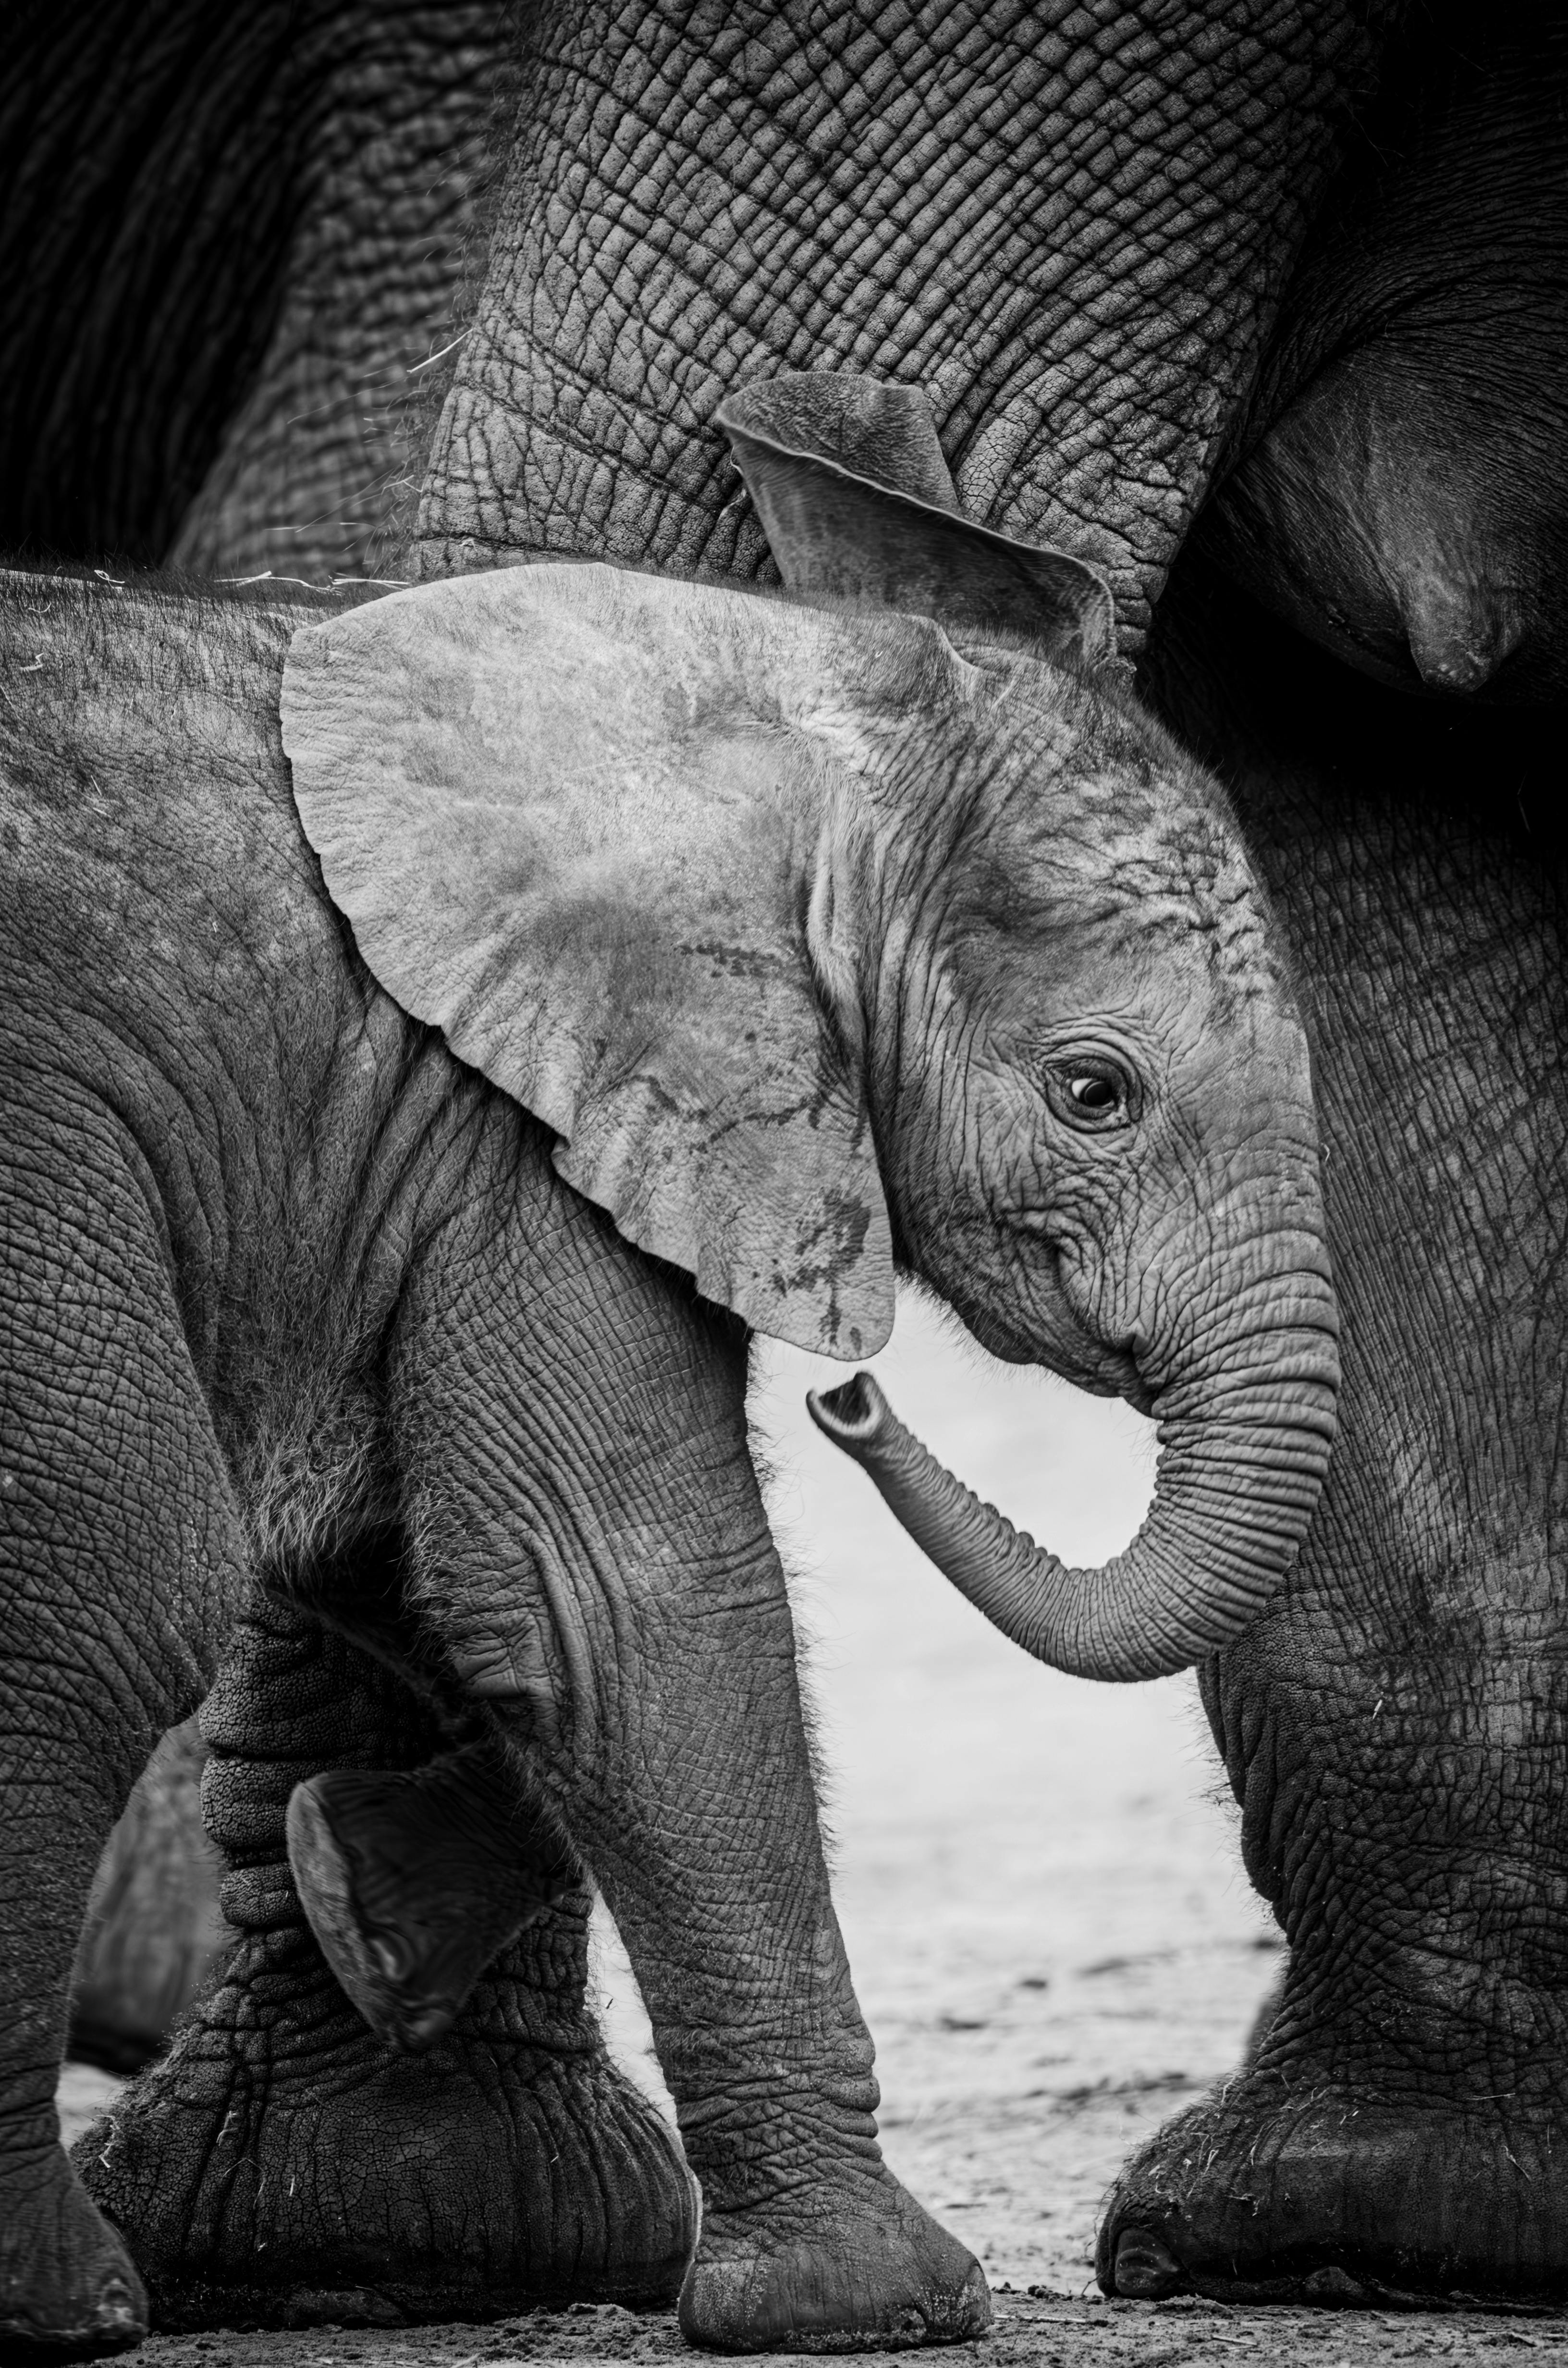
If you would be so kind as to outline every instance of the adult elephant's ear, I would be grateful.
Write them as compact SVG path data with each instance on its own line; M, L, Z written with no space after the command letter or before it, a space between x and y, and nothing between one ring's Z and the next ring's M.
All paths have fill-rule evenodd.
M836 620L733 591L566 564L458 577L381 600L295 635L283 677L283 734L302 825L371 973L405 1011L442 1030L453 1051L556 1131L555 1167L636 1245L690 1271L701 1291L766 1333L846 1360L874 1352L890 1332L894 1301L890 1233L850 1030L832 1023L812 951L835 892L819 882L845 782L811 733L788 718L788 686L818 681L831 698Z
M926 399L917 388L834 373L796 373L754 384L722 403L715 416L727 436L787 587L805 598L852 600L932 617L956 628L1024 632L1054 662L1082 669L1102 665L1116 655L1114 607L1108 585L1096 568L1065 552L1013 541L962 516Z

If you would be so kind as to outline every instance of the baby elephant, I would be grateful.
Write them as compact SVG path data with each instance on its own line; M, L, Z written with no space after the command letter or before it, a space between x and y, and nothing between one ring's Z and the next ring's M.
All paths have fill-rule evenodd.
M812 377L778 380L729 404L722 416L790 587L807 597L933 613L1010 647L1009 625L1069 660L1110 659L1108 622L1092 576L1061 554L1027 552L955 518L953 491L922 404L906 391ZM482 1750L390 1779L332 1771L297 1788L289 1813L289 1852L303 1906L329 1963L370 2029L391 2044L417 2053L445 2034L496 1948L539 1912L530 1855L519 1851L508 1798ZM1002 1626L1046 1660L1102 1677L1149 1668L1147 1634L1081 1641L1094 1589L1034 1550L948 1478L896 1425L869 1375L811 1403L818 1426L871 1470L895 1510L944 1569ZM1085 1132L1120 1133L1127 1117L1099 1064L1104 1041L1068 1087ZM1073 1239L1072 1199L1061 1178L1032 1179L1040 1216L1057 1200L1041 1238ZM1107 1383L1035 1336L1034 1353L1093 1389ZM971 1327L1003 1356L1028 1356L1012 1333L999 1338L965 1308ZM1323 1302L1324 1337L1309 1353L1320 1360L1331 1329ZM1150 1395L1122 1382L1125 1394L1147 1406ZM956 865L944 884L962 895Z
M833 381L754 391L729 421L791 598L563 564L446 581L309 624L244 602L17 585L4 607L4 997L0 1709L25 1746L0 1843L6 2017L0 2044L0 2310L10 2333L78 2351L135 2340L152 2298L168 2325L494 2315L563 2295L679 2296L687 2335L729 2349L880 2346L971 2336L989 2312L980 2268L881 2166L871 2061L824 1872L783 1579L745 1446L748 1326L852 1361L888 1336L896 1258L930 1281L986 1345L1158 1415L1163 1459L1145 1530L1105 1571L1068 1573L934 1465L858 1378L817 1408L953 1580L1031 1651L1088 1674L1126 1679L1181 1666L1234 1636L1278 1586L1311 1518L1333 1435L1336 1357L1304 1036L1221 793L1130 700L1112 664L1105 586L1074 559L1012 546L958 517L927 421L898 392ZM56 2147L51 2093L76 1933L97 1852L155 1734L189 1711L226 1645L208 1783L240 1941L220 1984L71 2169ZM599 1880L636 1966L703 2212L664 2128L615 2076L583 2006L583 1862ZM392 2050L350 2014L307 1939L275 1837L299 1777L290 1823L312 1917ZM394 1696L455 1746L367 1750Z

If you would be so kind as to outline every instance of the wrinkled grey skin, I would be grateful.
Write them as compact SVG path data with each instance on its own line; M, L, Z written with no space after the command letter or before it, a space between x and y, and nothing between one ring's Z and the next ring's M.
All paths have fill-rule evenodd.
M67 558L309 578L386 573L395 555L398 514L416 487L432 384L449 370L463 256L485 204L492 127L508 63L507 10L496 0L266 0L239 13L219 0L21 0L0 22L0 337L8 363L0 389L0 547Z
M1163 712L1231 781L1307 985L1347 1359L1339 1448L1313 1537L1278 1610L1205 1676L1206 1700L1242 1810L1245 1862L1292 1941L1285 1999L1248 2074L1153 2147L1111 2204L1099 2274L1121 2292L1564 2295L1568 2273L1556 2194L1568 2110L1561 1983L1567 1701L1554 1654L1565 1477L1557 1445L1568 1315L1554 1214L1568 1151L1555 722L1467 705L1478 674L1529 694L1562 648L1561 569L1539 566L1562 513L1559 268L1535 238L1551 186L1536 105L1482 144L1506 164L1506 221L1444 161L1449 98L1513 84L1510 24L1449 6L1413 15L1257 0L1241 30L1196 6L1148 22L1109 0L1088 15L1051 5L975 39L977 11L945 9L920 33L876 14L738 19L676 7L538 11L524 69L549 67L519 120L517 170L476 341L437 443L423 516L429 564L463 566L544 549L743 573L764 566L760 535L708 423L716 397L755 370L859 368L928 386L969 510L1105 559L1135 649L1157 599L1142 681ZM1359 681L1235 594L1215 563L1346 655L1415 680L1403 560L1356 461L1397 452L1422 496L1397 517L1437 524L1461 613L1494 621L1523 584L1535 605L1514 658L1486 632L1432 670L1446 705ZM1229 488L1231 547L1179 549L1211 488ZM1392 307L1379 294L1387 219L1409 235ZM1464 303L1443 308L1461 256ZM1538 48L1529 89L1553 86ZM1288 502L1303 469L1311 512Z
M733 1065L776 1077L782 1121L852 1148L914 1264L1004 1348L1169 1409L1165 1448L1224 1524L1280 1530L1269 1586L1299 1544L1326 1461L1336 1370L1303 1037L1220 793L1124 695L996 643L957 654L935 626L578 567L428 587L298 635L278 727L284 617L266 608L12 580L6 621L6 1726L28 1739L25 1816L4 1860L10 2128L0 2276L11 2333L75 2350L133 2340L145 2318L132 2256L165 2324L502 2313L549 2296L669 2297L692 2339L738 2350L960 2340L989 2317L981 2270L881 2166L870 2055L827 1890L796 1688L789 1605L745 1444L745 1332L673 1265L633 1248L559 1171L595 1140L591 1092L559 1138L378 988L325 893L301 820L377 964L448 927L471 872L375 905L400 826L374 766L416 747L415 833L449 791L449 839L491 790L506 815L525 756L483 774L442 716L513 713L532 761L510 984L545 978L562 1060L614 1088L626 1024L654 1119L732 1048L713 1012L777 1013L779 1034ZM306 1935L281 1849L284 1803L322 1765L417 1769L441 1740L498 1772L528 1914L496 1923L497 1962L418 2059L389 2055L356 2021ZM206 1713L208 1824L231 1864L222 1907L240 1937L219 1986L70 2170L53 2145L52 2079L86 1877L151 1736L199 1696L233 1640ZM635 1962L704 2210L697 2251L687 2177L668 2133L609 2066L584 2001L585 1861L603 1886ZM1071 1099L1088 1038L1116 1046L1123 1099L1086 1123ZM773 1181L774 1108L721 1130L722 1100L692 1123ZM576 871L610 769L634 783L616 835ZM506 841L480 835L473 899L493 929ZM64 1718L30 1713L17 1678L47 1651ZM1256 1610L1241 1599L1155 1666L1182 1662ZM865 1264L892 1314L888 1229L867 1222ZM757 861L705 886L706 832ZM647 998L595 1003L595 964ZM850 1299L839 1264L799 1289Z
M1490 43L1438 52L1421 83L1392 92L1381 133L1337 193L1305 252L1255 419L1264 432L1223 488L1204 530L1208 548L1239 581L1339 657L1400 688L1549 703L1568 692L1568 475L1562 454L1562 394L1568 366L1568 29L1561 10L1536 8Z
M669 5L542 10L477 322L436 438L420 519L424 565L459 568L586 544L640 563L750 575L766 565L757 528L702 419L732 381L786 369L871 369L926 387L967 510L1009 531L1088 552L1108 569L1147 693L1232 781L1307 982L1347 1358L1341 1441L1312 1538L1275 1611L1205 1673L1205 1699L1242 1810L1245 1861L1292 1943L1286 1998L1250 2070L1145 2151L1110 2203L1099 2263L1111 2292L1568 2298L1558 2169L1568 2135L1561 1836L1568 1811L1568 1712L1556 1650L1568 1466L1560 1451L1568 1331L1560 1217L1567 1123L1556 716L1465 709L1478 681L1506 700L1554 696L1562 645L1563 278L1552 190L1561 52L1522 26L1448 7L1418 16L1260 1L1221 29L1210 9L1040 8L1001 28L962 6L923 23L783 8L746 21ZM1221 560L1357 663L1449 693L1445 707L1367 681L1260 617L1184 534L1233 458L1252 451ZM1396 286L1379 279L1383 219L1395 229ZM1278 491L1289 464L1311 497L1293 510ZM1500 110L1478 139L1470 101Z

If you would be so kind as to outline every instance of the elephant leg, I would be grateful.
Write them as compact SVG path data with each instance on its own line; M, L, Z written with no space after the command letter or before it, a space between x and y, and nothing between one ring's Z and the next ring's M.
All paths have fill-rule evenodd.
M703 2204L700 2243L681 2295L681 2323L692 2340L732 2350L876 2347L968 2338L986 2325L990 2307L980 2266L891 2176L877 2146L872 2046L856 2001L824 1863L784 1580L746 1449L744 1341L662 1269L626 1251L605 1218L555 1183L538 1153L509 1158L501 1180L514 1208L540 1192L536 1238L551 1246L547 1273L511 1233L497 1243L493 1197L477 1187L406 1301L400 1456L417 1499L409 1604L469 1694L488 1703L604 1888L636 1971Z
M574 1861L547 1827L520 1825L554 1895L544 1913L497 1955L439 2044L417 2057L395 2053L374 2035L340 1989L306 1924L285 1853L285 1810L295 1787L325 1769L399 1771L426 1763L446 1741L433 1712L386 1666L303 1612L258 1597L240 1630L202 1716L211 1752L203 1791L208 1827L229 1865L222 1906L240 1937L219 1984L78 2153L88 2189L131 2239L161 2327L483 2319L574 2298L649 2302L673 2298L695 2234L690 2185L674 2139L653 2109L610 2064L585 2001L588 1895ZM356 1587L385 1576L385 1544L360 1550Z
M61 2148L54 2101L83 1916L102 1850L157 1736L201 1698L207 1673L189 1640L214 1634L238 1576L232 1504L143 1196L133 1179L95 1161L91 1125L71 1111L55 1126L0 1105L0 1207L6 1217L0 1286L0 1724L6 1769L0 1821L0 2340L70 2353L119 2348L146 2331L146 2298L122 2239L91 2202Z
M1190 572L1177 583L1164 686L1176 721L1238 783L1241 812L1308 981L1344 1352L1340 1440L1314 1529L1277 1606L1205 1673L1204 1696L1242 1810L1245 1861L1291 1944L1284 1992L1243 2072L1164 2132L1124 2173L1101 2233L1100 2277L1110 2290L1148 2295L1187 2285L1228 2298L1568 2300L1568 1667L1562 1647L1568 1482L1562 1391L1568 1359L1566 872L1555 829L1562 756L1551 716L1411 699L1361 681Z

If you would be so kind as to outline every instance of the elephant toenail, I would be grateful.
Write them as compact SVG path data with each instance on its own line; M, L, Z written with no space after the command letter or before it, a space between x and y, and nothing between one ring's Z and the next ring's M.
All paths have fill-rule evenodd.
M1117 2240L1113 2271L1114 2290L1118 2295L1157 2300L1173 2293L1183 2282L1182 2269L1164 2242L1152 2232L1140 2226L1123 2229Z

